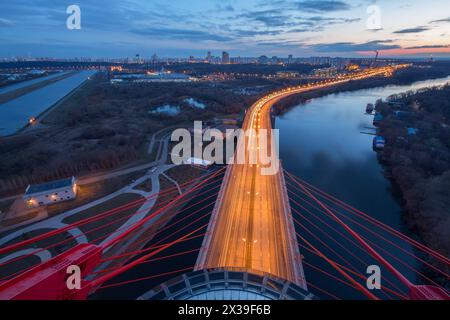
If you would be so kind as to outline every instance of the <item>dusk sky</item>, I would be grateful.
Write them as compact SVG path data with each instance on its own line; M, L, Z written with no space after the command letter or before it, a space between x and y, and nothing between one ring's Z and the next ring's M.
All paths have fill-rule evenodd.
M299 1L277 0L249 0L245 1L231 0L174 0L170 1L150 0L67 1L59 0L0 0L0 57L27 56L38 57L131 57L138 53L143 57L149 57L154 53L162 57L183 57L191 55L203 58L208 50L217 56L224 50L229 51L232 56L286 55L291 54L297 57L308 56L350 56L373 55L373 50L380 50L381 56L419 56L450 57L450 0L381 0L377 1L359 0L303 0ZM66 26L67 15L66 8L74 3L81 8L81 30L68 30ZM370 5L377 5L380 10L379 26L368 30L367 21L374 17L366 11Z

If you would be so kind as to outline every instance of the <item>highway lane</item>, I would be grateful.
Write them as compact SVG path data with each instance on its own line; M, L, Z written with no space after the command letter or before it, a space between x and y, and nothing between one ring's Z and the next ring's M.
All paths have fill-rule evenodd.
M258 272L269 273L280 278L288 280L306 289L307 288L297 241L295 233L281 166L277 173L272 175L263 175L260 170L265 166L260 159L253 165L249 160L251 155L246 151L246 164L232 164L228 166L218 199L212 215L210 224L199 255L195 269L216 268L227 268ZM383 67L371 69L355 74L337 77L332 80L282 90L268 95L256 102L249 110L246 115L243 126L243 130L254 129L255 133L245 138L245 150L257 152L271 150L271 140L266 143L260 138L263 129L270 131L272 126L271 119L271 108L278 101L290 95L296 94L328 87L354 80L359 80L380 75L390 76L397 67Z
M306 288L299 253L296 245L292 246L294 234L289 226L293 222L287 219L290 214L288 205L284 200L282 193L284 192L281 176L281 171L273 175L262 175L260 171L263 166L259 158L256 164L238 164L228 166L228 178L224 179L223 196L219 206L215 209L218 219L210 240L208 256L199 268L228 267L270 273L279 277L299 284ZM254 105L244 121L243 129L253 128L257 133L246 138L245 144L246 150L252 150L256 152L270 150L271 146L270 138L267 144L261 144L259 140L259 133L261 129L271 129L270 109L275 99L264 105L260 112ZM250 157L247 152L246 157L247 163Z

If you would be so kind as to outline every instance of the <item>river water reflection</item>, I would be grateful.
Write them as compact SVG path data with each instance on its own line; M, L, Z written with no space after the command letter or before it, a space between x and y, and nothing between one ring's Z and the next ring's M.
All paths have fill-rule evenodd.
M390 181L386 179L372 147L372 136L360 132L375 132L367 128L372 127L373 116L365 115L366 103L373 103L380 98L385 98L390 95L429 86L440 85L450 82L449 78L417 82L407 86L390 86L328 95L295 107L276 119L276 126L280 131L280 154L284 168L312 184L376 218L398 230L407 233L401 218L401 206L392 194ZM306 266L306 276L311 282L327 289L332 292L336 292L335 282ZM322 267L326 263L303 250L302 254L309 260ZM401 258L412 267L420 267L415 259L405 254ZM415 280L415 274L406 266L397 265L411 280ZM343 290L339 293L344 297L352 296L352 291ZM413 252L409 246L404 244L403 249ZM375 238L378 245L386 245ZM336 250L343 250L335 245ZM352 256L347 257L352 262ZM361 297L355 294L355 298Z

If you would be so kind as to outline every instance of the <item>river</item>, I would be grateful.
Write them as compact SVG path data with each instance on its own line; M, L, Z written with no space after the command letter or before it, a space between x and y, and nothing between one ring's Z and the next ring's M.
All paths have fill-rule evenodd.
M26 125L31 117L36 117L43 112L52 106L87 80L89 76L93 75L97 71L82 71L62 80L56 82L36 90L0 105L0 136L4 136L13 134Z
M408 234L402 219L402 209L398 199L393 195L390 181L383 174L383 170L372 147L372 136L360 132L375 132L366 128L372 126L373 117L364 113L367 104L394 94L426 87L445 84L450 81L448 78L416 82L412 85L398 86L389 86L327 95L296 106L276 119L276 128L280 130L280 155L285 169L321 189L333 195L398 230ZM313 285L317 285L344 298L360 298L361 296L344 285L340 285L312 267L305 266L306 277ZM330 271L325 262L305 250L301 250L306 259L315 266ZM394 261L395 265L411 280L418 282L420 280L411 269ZM400 258L412 268L421 268L417 260L404 253ZM351 255L342 255L357 267L359 271L366 272ZM401 242L391 239L410 253L414 254L413 248ZM378 238L369 238L388 250L393 250ZM299 228L298 232L305 235L309 241L317 241ZM342 252L342 247L333 243L329 243L337 252ZM344 247L349 244L337 236L335 237ZM389 277L390 281L398 284L395 279ZM382 275L388 272L382 269ZM329 298L322 294L321 298ZM313 232L314 227L310 226Z
M34 79L28 80L13 84L5 86L0 88L0 94L2 94L14 91L29 86L45 81L61 76L69 72L70 71L60 71L62 72L57 72L46 76L40 77Z

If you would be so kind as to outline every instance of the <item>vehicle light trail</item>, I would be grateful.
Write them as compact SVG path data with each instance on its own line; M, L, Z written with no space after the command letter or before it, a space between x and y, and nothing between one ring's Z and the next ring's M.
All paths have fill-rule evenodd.
M250 160L243 164L232 164L228 166L203 244L196 265L195 270L211 268L236 268L251 271L268 273L280 278L288 280L306 289L307 285L305 279L283 174L281 167L275 175L262 175L259 170L265 166L258 158L255 165ZM346 75L340 75L333 79L311 84L287 88L270 94L257 101L247 112L243 125L243 131L255 130L245 138L245 150L259 150L263 154L270 154L266 151L271 149L271 130L272 126L271 117L271 109L274 104L287 96L327 88L351 81L361 80L376 76L391 76L395 70L406 67L408 65L398 65L376 68L371 68L362 72ZM259 138L262 130L268 131L269 135L267 143Z

